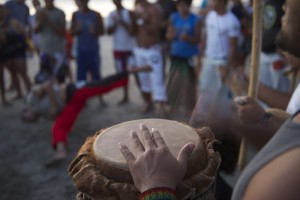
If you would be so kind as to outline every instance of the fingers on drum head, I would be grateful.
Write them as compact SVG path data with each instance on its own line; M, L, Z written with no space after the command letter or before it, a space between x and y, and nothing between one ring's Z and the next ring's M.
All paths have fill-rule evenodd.
M134 131L130 131L131 139L132 139L133 147L138 153L146 151L145 150L145 149L142 143L137 135L138 134Z
M154 128L152 128L151 132L157 147L161 147L166 146L165 140L163 138L158 130Z
M129 150L127 146L121 143L119 143L119 148L122 154L128 163L130 165L133 161L134 163L135 158L131 151Z
M156 147L155 142L154 144L153 138L149 131L149 130L145 124L141 124L140 127L142 135L144 139L145 145L145 150L150 149Z

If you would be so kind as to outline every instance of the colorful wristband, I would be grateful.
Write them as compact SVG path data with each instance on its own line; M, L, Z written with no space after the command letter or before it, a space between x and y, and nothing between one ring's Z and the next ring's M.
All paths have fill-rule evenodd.
M153 188L148 190L144 192L139 196L139 200L176 200L176 194L174 190L169 188L163 187L159 187L157 188Z

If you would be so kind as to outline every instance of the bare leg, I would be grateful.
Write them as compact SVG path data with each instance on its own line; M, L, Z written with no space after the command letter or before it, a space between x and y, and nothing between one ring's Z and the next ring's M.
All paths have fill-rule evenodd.
M145 104L144 108L142 109L142 113L146 113L151 111L153 108L153 106L151 98L151 93L142 92L142 96L144 100Z
M170 116L167 116L166 107L166 103L164 102L158 102L159 110L159 117L163 119L166 119Z
M128 85L125 85L123 88L124 95L122 100L117 104L121 105L124 104L128 102Z
M99 97L99 102L101 107L107 107L107 105L102 96Z
M5 88L4 73L4 65L2 64L0 64L0 86L1 94L2 104L5 105L7 104L7 102L5 94Z
M11 76L12 83L14 87L15 88L17 93L15 97L14 98L14 99L18 99L21 98L22 94L21 92L20 83L18 79L17 74L16 66L15 66L13 61L12 60L8 60L10 61L7 61L7 68Z
M17 69L17 73L22 79L25 85L26 91L28 93L29 93L31 88L31 84L27 71L27 67L26 60L22 58L18 59L15 60L15 65Z

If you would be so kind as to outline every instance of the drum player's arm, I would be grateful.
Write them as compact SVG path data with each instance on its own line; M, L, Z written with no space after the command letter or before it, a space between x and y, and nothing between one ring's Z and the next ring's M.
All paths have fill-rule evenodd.
M282 92L280 91L267 86L261 83L259 83L258 92L258 99L259 99L266 103L269 107L274 108L278 108L284 110L286 109L292 95L292 94L286 92ZM244 72L241 72L239 77L243 77L243 81L245 82L239 82L240 85L245 88L245 91L249 86L249 77Z
M164 199L169 200L176 199L175 189L184 177L187 165L187 161L191 154L195 146L194 144L190 143L186 144L181 150L177 158L177 159L172 155L164 140L158 130L152 129L151 134L146 125L141 124L140 127L141 134L145 145L142 144L135 131L131 131L130 133L136 156L129 150L127 146L121 143L119 145L120 150L127 162L133 178L134 183L138 190L142 193L140 198L141 200L156 196L160 193L164 195Z
M284 123L285 119L282 119L274 115L266 113L264 109L253 99L249 97L239 97L235 100L236 102L238 119L234 121L233 126L233 131L238 133L242 136L253 145L259 149L263 147L267 143L280 127Z
M270 106L271 107L278 108L284 110L286 109L288 104L291 97L291 94L289 93L282 92L278 90L276 90L264 85L265 84L260 83L259 85L258 94L259 99L260 99Z

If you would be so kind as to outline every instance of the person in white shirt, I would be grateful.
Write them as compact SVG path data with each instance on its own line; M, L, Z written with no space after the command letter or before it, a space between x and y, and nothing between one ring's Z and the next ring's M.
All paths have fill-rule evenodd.
M236 17L229 11L227 11L227 0L212 0L212 5L213 9L207 15L205 21L205 30L206 32L203 39L202 43L200 58L202 67L200 77L199 83L200 83L199 87L200 99L202 95L206 97L203 103L203 107L199 108L203 114L202 119L198 120L205 120L205 116L209 110L218 93L221 89L223 84L223 80L226 75L229 71L235 67L235 59L237 54L238 42L238 38L240 35L240 23Z
M109 15L108 20L108 25L107 30L108 34L113 35L113 51L115 62L115 66L117 73L123 72L127 70L132 53L134 42L133 33L134 35L134 21L132 12L124 8L122 4L122 0L112 0L116 7L116 10L112 11ZM124 94L123 99L118 104L123 104L127 102L129 98L128 95L128 85L124 85Z

